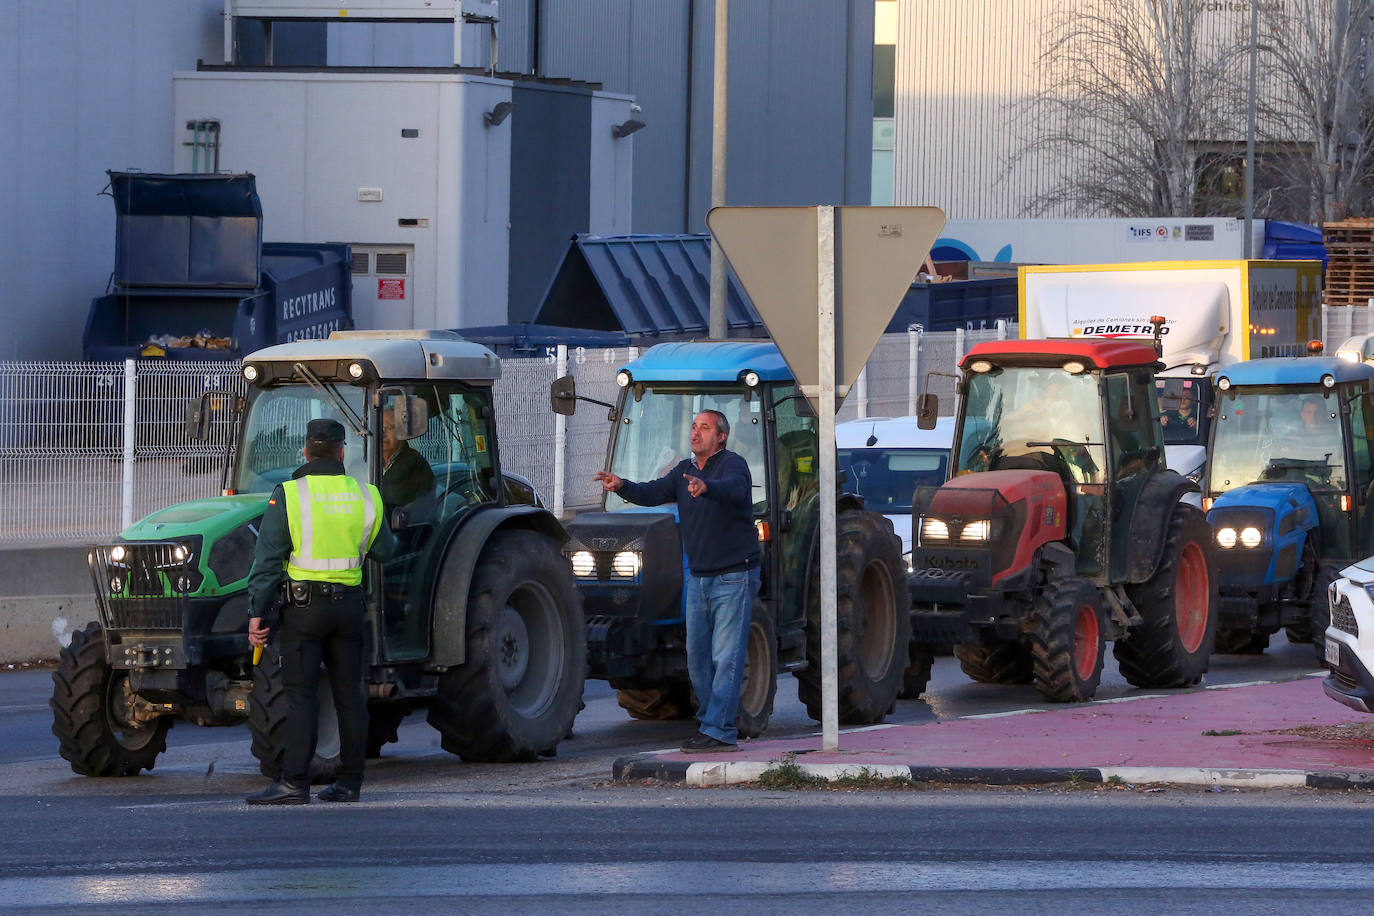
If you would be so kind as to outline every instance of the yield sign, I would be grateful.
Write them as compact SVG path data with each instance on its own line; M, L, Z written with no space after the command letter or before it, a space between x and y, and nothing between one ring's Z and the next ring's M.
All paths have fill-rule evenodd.
M945 222L943 211L933 207L879 207L835 206L834 249L835 253L834 354L837 403L855 380L910 286ZM814 393L820 382L818 350L818 207L719 207L709 211L706 222L750 296L799 385ZM818 408L818 398L808 394L813 406Z

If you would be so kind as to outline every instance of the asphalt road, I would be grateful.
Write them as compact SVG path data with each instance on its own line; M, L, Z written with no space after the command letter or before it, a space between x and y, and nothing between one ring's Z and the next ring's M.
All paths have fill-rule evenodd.
M608 784L611 761L626 754L672 746L692 731L689 723L630 722L603 683L588 684L587 706L556 759L521 765L468 765L443 752L421 714L411 717L381 760L370 763L363 805L249 810L240 799L263 785L243 730L176 726L154 772L130 779L90 779L72 776L48 731L48 672L0 673L0 907L74 909L117 906L196 912L248 908L340 913L396 909L419 912L714 912L743 905L760 912L829 910L970 912L1157 913L1162 902L1192 912L1361 912L1374 877L1368 829L1370 794L1307 791L1211 793L1200 789L1128 790L1119 787L866 793L837 791L683 790ZM889 720L906 722L1041 706L1032 688L972 685L949 658L939 660L928 701L901 702ZM1209 684L1295 678L1313 669L1309 646L1289 646L1281 640L1262 658L1216 657ZM784 676L771 737L815 731ZM1133 692L1109 665L1101 698Z

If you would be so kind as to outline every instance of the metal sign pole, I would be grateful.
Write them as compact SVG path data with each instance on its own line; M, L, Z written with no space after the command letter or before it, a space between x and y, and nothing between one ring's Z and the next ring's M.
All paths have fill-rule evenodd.
M837 601L835 492L836 488L835 416L836 385L835 380L835 211L834 206L818 206L817 211L819 430L820 575L822 722L823 750L838 751Z

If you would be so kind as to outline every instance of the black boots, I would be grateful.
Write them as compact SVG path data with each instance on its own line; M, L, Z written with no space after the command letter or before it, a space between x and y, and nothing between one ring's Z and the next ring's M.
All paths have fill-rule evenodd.
M245 799L248 805L303 805L309 803L309 791L308 786L298 786L286 780L279 779L261 792L250 796Z
M327 802L353 803L359 801L360 793L359 789L350 789L337 782L335 782L319 792L317 796L320 801Z

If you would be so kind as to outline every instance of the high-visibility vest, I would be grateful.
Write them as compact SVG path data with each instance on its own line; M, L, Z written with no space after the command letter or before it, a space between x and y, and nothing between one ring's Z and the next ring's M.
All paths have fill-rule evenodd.
M364 559L382 525L382 501L377 487L361 484L347 475L307 475L282 484L292 545L292 550L286 566L287 575L293 580L326 582L352 586L361 584Z

